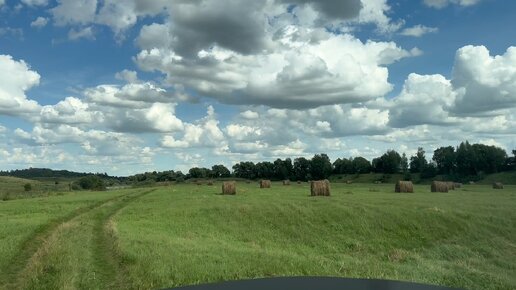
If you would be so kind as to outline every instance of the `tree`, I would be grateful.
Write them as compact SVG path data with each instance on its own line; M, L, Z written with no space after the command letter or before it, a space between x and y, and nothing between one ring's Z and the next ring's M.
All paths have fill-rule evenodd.
M427 178L431 178L435 177L438 173L438 171L437 167L435 163L429 163L422 169L420 177L425 179Z
M206 168L203 168L195 167L190 169L188 174L190 178L206 178L212 175L211 170Z
M401 164L402 158L395 150L389 150L384 154L378 158L373 159L373 170L376 172L386 173L390 174L399 172L401 168Z
M31 191L32 189L32 185L30 183L26 183L24 186L24 190L27 191Z
M338 158L333 164L333 172L337 174L350 174L354 173L353 165L351 160L349 159L344 158L342 159Z
M408 163L408 159L405 153L403 153L401 158L400 167L403 173L407 173L408 171L409 164Z
M439 173L446 174L451 174L455 170L456 164L456 158L457 158L455 150L451 145L447 147L441 147L435 150L432 159L436 164L437 169Z
M331 174L333 170L332 164L329 158L326 154L317 154L311 159L310 164L310 173L313 179L324 179L328 178Z
M223 165L213 165L211 171L211 177L216 178L223 178L230 177L231 173L230 170Z
M456 154L456 165L458 173L462 175L475 175L478 173L477 164L477 157L471 145L468 141L461 143L457 149Z
M413 173L418 173L422 172L425 167L426 167L428 163L425 157L425 152L423 148L419 147L417 152L416 155L412 156L410 159L410 171Z
M267 179L271 179L274 175L274 164L270 162L266 161L262 162L257 163L255 167L256 175L257 178Z
M306 181L308 178L309 173L310 175L310 161L303 157L299 157L301 158L297 158L294 160L293 169L293 173L294 177L298 180Z
M288 179L292 176L293 169L292 160L288 158L284 161L278 158L274 163L274 177L279 180L283 180Z
M370 162L366 159L362 157L357 157L353 159L352 159L351 163L352 171L351 173L359 173L357 174L367 173L371 172L371 162Z
M238 163L233 166L233 170L236 177L250 179L254 179L257 177L256 174L256 167L254 163L252 162L242 162Z

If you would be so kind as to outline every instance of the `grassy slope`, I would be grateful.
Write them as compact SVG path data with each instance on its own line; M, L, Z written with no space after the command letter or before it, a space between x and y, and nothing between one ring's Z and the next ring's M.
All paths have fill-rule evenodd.
M310 198L306 184L286 187L275 184L271 190L258 190L255 184L239 184L238 196L218 196L219 186L178 186L160 189L125 208L116 218L120 248L126 262L128 278L136 288L156 288L223 280L273 276L314 275L379 278L414 281L473 289L516 289L516 211L516 187L509 187L503 191L493 191L486 186L467 186L461 190L446 194L431 194L427 186L416 186L417 194L395 194L391 185L334 185L332 198Z
M69 190L68 181L64 180L60 180L56 186L54 179L43 179L37 180L17 178L16 177L0 176L0 200L7 200L30 197L45 196L58 193L56 192L65 192ZM31 191L25 192L24 185L28 183L31 184L32 188Z

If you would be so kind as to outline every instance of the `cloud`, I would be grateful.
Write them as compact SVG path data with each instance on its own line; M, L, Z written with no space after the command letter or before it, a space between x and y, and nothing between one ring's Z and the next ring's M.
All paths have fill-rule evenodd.
M454 88L458 93L456 101L452 109L453 112L463 115L479 114L516 106L516 62L516 47L509 47L504 55L491 56L489 50L483 46L465 46L457 51L453 70L452 83Z
M32 28L33 27L40 28L46 26L48 22L48 19L43 17L37 17L37 19L36 19L30 24Z
M430 124L439 125L451 125L458 120L454 118L450 117L449 110L456 98L456 93L453 89L451 82L441 75L420 75L412 73L408 77L404 84L402 91L398 96L393 99L389 113L389 125L396 127L404 127L416 125Z
M436 33L438 30L438 28L429 27L421 25L417 25L409 28L406 28L400 32L400 34L405 36L420 37L426 34L431 33Z
M68 97L54 105L49 105L41 107L40 117L39 121L45 123L68 124L86 124L99 121L103 119L102 113L91 110L90 105L81 101L80 99L73 97Z
M86 27L78 29L77 30L73 28L69 30L68 35L68 39L73 40L86 39L91 40L95 40L95 34L93 29L91 26L87 27Z
M115 107L136 108L144 108L156 102L163 103L175 103L179 101L185 101L189 99L189 96L185 95L181 87L179 86L169 91L149 82L142 82L138 81L135 83L129 83L122 86L112 85L102 85L92 88L86 89L84 93L88 100L97 104Z
M24 35L23 30L22 28L3 27L0 27L0 36L6 35L8 36L12 36L18 39L23 40Z
M48 4L48 0L21 0L22 3L28 6L34 7L35 6L47 6Z
M362 1L358 0L343 1L337 0L324 0L320 1L308 0L281 0L280 2L288 4L298 4L302 5L307 4L312 6L316 11L323 13L327 17L334 19L350 19L358 17L361 10L363 6ZM371 2L369 1L363 1L366 2Z
M97 0L57 0L58 5L50 10L51 15L52 14L54 22L58 25L62 26L67 25L86 25L90 24L94 21L96 13L97 7Z
M441 9L448 6L448 5L453 4L461 6L472 6L477 4L481 2L483 0L424 0L424 4L430 7L438 9Z
M27 99L26 92L33 87L38 85L40 80L40 75L36 72L31 70L29 66L22 60L16 61L9 55L0 55L0 115L5 115L18 116L38 112L40 107L36 101Z
M227 146L225 142L225 135L219 127L219 122L216 117L213 107L209 105L206 117L198 121L194 124L184 124L184 130L180 139L176 139L173 135L167 135L162 138L161 146L167 148L179 148L202 147L213 148L218 147L218 148Z
M162 33L153 32L164 28L156 24L142 29L139 39L140 46L144 42L144 48L135 59L140 68L149 71L160 71L166 75L167 83L171 85L183 85L188 89L192 89L203 96L215 98L223 103L264 105L280 108L305 108L331 104L354 103L368 101L384 95L392 89L392 85L388 82L388 70L386 66L404 58L420 54L420 50L406 51L392 42L377 42L369 41L364 43L348 34L338 35L324 32L325 40L314 43L302 38L298 29L294 27L278 36L280 45L274 52L254 55L244 55L221 47L215 46L197 52L197 57L185 58L177 54L169 45Z

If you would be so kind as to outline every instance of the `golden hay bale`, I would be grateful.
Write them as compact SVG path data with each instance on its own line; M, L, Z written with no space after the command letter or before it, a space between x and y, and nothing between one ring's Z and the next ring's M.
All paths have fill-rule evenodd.
M260 180L260 188L271 188L271 181L269 180Z
M414 187L412 182L410 181L398 181L395 186L395 192L400 193L413 193L414 191Z
M283 180L283 185L286 186L290 185L290 180Z
M319 181L312 181L311 184L311 196L330 196L330 190L331 192L330 183L328 180L321 180Z
M434 181L433 181L431 185L431 192L448 192L448 186L446 182Z
M493 189L504 189L504 185L503 184L499 182L495 182L494 184L493 182Z
M225 181L227 182L223 182L222 187L222 194L225 195L235 195L236 193L236 182L234 181Z
M455 190L455 184L454 182L446 181L448 182L444 182L447 184L448 188L448 190Z
M454 187L457 189L458 188L462 188L462 183L454 183Z

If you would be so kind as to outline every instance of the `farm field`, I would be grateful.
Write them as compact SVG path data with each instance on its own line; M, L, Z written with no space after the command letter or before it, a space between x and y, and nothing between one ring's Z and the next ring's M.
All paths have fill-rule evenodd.
M335 276L402 280L469 289L516 289L516 186L506 186L504 190L495 190L483 185L468 185L449 193L431 193L428 185L415 185L415 193L395 193L393 184L332 184L332 197L310 197L308 183L284 186L274 182L271 189L260 189L257 183L237 182L237 196L219 196L221 182L216 182L214 186L182 184L156 188L147 188L102 192L76 192L58 196L0 201L0 289L152 289L237 279L283 276Z

